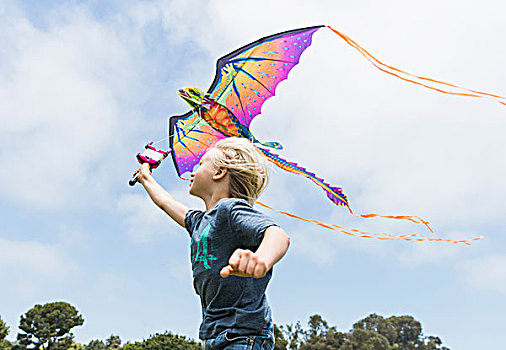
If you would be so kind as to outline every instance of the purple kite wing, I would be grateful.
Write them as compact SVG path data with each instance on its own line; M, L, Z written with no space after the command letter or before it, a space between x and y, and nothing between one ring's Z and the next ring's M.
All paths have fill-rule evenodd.
M209 97L230 110L244 126L249 127L252 119L260 113L262 104L270 97L274 96L277 85L287 78L289 72L299 61L302 52L311 45L312 35L323 26L315 26L280 33L263 38L236 50L217 61L217 72L215 78L208 91ZM194 110L183 115L170 117L168 126L169 146L176 170L180 177L184 174L193 170L207 150L213 146L217 141L227 137L210 125Z
M172 151L171 154L179 177L188 172L192 172L202 157L209 148L213 147L216 142L227 137L212 127L202 118L198 115L197 111L191 111L183 115L170 117L168 126L169 140L169 147Z
M240 121L244 126L249 127L251 120L261 112L262 104L269 98L275 95L275 91L278 84L287 78L289 72L299 62L301 54L311 45L313 34L323 26L312 27L293 30L265 37L236 50L218 60L216 76L208 92L210 98L227 107Z

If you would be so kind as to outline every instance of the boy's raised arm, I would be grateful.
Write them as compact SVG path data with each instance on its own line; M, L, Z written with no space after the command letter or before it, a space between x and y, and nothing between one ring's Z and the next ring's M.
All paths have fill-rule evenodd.
M150 173L149 167L145 162L139 170L138 180L143 186L148 194L156 205L169 215L173 220L183 227L185 227L185 216L189 209L183 204L177 201L157 183Z

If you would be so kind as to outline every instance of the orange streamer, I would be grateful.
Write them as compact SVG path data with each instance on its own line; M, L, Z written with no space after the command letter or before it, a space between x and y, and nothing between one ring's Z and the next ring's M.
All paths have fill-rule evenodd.
M434 79L414 75L389 65L385 64L377 59L371 54L357 43L347 36L329 26L326 26L340 37L348 44L358 51L371 63L378 69L386 73L405 81L425 87L432 90L447 94L470 97L486 98L500 103L506 106L506 102L500 100L506 100L506 97L479 91L469 89ZM428 85L418 81L403 77L393 72L400 73L416 79L432 83L450 87L463 91L468 91L466 92L454 92L446 90L442 87L436 87Z
M363 214L359 215L352 212L350 207L350 211L355 217L362 218L383 218L390 219L407 220L416 224L422 224L427 227L430 232L434 234L434 232L430 226L428 221L424 220L421 218L417 216L395 215L390 215L368 214Z
M418 241L448 242L453 243L462 243L470 246L470 242L483 239L483 236L464 240L456 240L433 237L428 237L422 234L411 234L395 235L387 233L376 233L366 232L355 229L350 229L334 224L329 224L316 220L303 218L293 214L275 209L261 202L257 201L256 204L281 214L303 221L316 224L317 225L328 229L338 231L351 236L363 238L371 238L381 240L395 240ZM376 216L381 217L383 216L374 214L364 215L370 217ZM357 215L359 217L363 217L365 216Z
M355 229L350 229L334 224L329 224L316 220L303 218L299 216L273 208L262 202L256 201L257 204L265 208L298 220L314 224L332 230L339 231L347 235L362 238L369 238L381 240L394 240L417 241L447 242L454 243L462 243L470 246L470 242L483 239L483 236L465 240L456 240L433 237L428 237L422 234L409 234L397 235L386 233L376 233L366 232ZM371 214L357 215L352 212L354 216L362 218L369 218L376 217L394 219L403 219L411 221L415 223L423 223L433 234L433 230L430 228L429 223L416 216L384 216L376 214ZM190 179L181 177L182 180L190 181Z

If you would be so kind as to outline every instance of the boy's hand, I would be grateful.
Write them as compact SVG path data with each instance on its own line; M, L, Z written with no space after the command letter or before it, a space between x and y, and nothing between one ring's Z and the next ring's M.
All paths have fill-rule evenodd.
M141 183L151 175L151 171L150 167L148 163L143 163L141 167L134 173L134 175L137 174L137 178L140 183Z
M224 267L220 272L221 277L225 278L232 275L243 277L249 277L260 278L264 277L269 269L268 264L259 255L249 250L237 249L232 255L229 260L229 265Z

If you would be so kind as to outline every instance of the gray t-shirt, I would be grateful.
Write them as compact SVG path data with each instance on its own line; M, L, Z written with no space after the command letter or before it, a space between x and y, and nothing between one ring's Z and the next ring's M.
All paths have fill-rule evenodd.
M241 248L256 251L262 240L265 230L270 226L277 225L271 218L251 207L246 201L234 198L227 198L219 200L212 209L206 212L198 210L188 210L185 219L185 226L191 236L191 258L193 274L193 282L196 293L200 296L202 309L202 321L199 331L199 339L213 339L224 331L230 332L238 335L249 335L257 333L271 324L271 312L266 298L265 291L272 274L272 269L268 271L265 277L257 279L232 276L223 279L219 273L223 267L228 265L229 258L236 249Z

